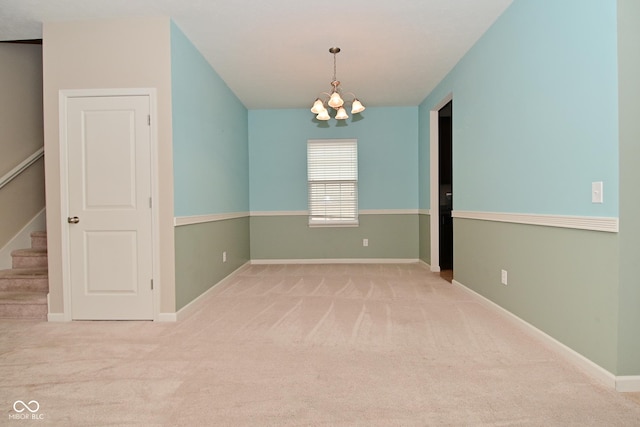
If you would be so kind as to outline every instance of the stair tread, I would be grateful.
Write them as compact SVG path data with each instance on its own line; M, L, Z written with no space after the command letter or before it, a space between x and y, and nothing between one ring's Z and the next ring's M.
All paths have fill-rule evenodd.
M31 233L31 248L18 249L11 252L13 269L0 270L0 319L33 319L46 320L48 308L48 294L47 239L46 231L36 231Z
M0 270L0 279L7 278L7 279L16 278L48 278L48 268L18 268L16 269L12 269Z
M30 292L4 291L0 291L0 304L6 303L17 304L47 304L47 293L43 292Z
M21 256L25 257L30 256L36 257L37 256L47 256L47 249L45 248L29 248L27 249L18 249L11 252L12 257L13 256Z

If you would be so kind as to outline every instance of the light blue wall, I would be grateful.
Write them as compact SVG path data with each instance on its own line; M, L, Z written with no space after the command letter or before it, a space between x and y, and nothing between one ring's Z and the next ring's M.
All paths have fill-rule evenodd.
M610 217L620 216L620 234L454 218L454 279L515 314L612 373L638 375L638 369L637 278L636 269L618 266L633 257L632 241L637 232L632 220L624 222L622 212L634 218L637 191L630 195L637 176L634 166L636 139L632 138L638 102L631 95L619 105L617 0L515 0L419 107L420 207L428 208L429 111L449 94L453 93L453 176L454 210ZM619 93L632 92L636 66L629 60ZM591 204L591 181L604 181L604 204ZM637 56L637 44L628 39L620 54ZM509 286L500 284L500 269L508 270ZM625 35L636 34L630 17ZM619 109L628 115L619 128ZM629 132L627 140L619 142L620 130Z
M419 106L418 115L419 126L418 137L418 142L419 182L418 189L419 209L430 209L430 111L433 107L424 102Z
M236 212L249 212L248 119L247 110L178 27L172 21L171 28L172 107L174 174L174 213L176 217ZM249 219L245 217L233 219L175 227L175 255L176 311L182 308L249 260ZM225 251L228 260L223 263L222 256Z
M175 216L182 216L249 211L248 170L248 145L247 110L179 28L172 21L171 30L171 47L174 166L174 206Z
M618 129L616 30L616 0L516 0L420 106L421 145L421 161L428 160L428 111L449 93L453 92L454 210L597 216L618 216ZM604 181L604 204L591 204L591 181ZM425 190L421 194L421 208L429 206Z
M307 109L271 110L249 110L250 203L251 211L307 211L307 189L306 146L309 139L357 138L359 163L359 209L418 209L418 144L418 107L389 107L385 108L368 108L356 118L351 118L341 124L333 119L327 123L314 121L314 115Z

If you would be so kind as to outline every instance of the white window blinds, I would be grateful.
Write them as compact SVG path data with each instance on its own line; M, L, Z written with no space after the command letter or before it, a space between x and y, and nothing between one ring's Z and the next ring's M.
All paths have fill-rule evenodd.
M358 225L357 180L357 140L309 140L307 145L309 209L309 225Z

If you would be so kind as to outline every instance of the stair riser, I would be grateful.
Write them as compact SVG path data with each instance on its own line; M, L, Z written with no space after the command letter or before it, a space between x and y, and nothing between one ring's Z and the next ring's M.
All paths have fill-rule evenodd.
M22 319L43 320L47 320L47 311L48 311L46 303L44 304L4 304L0 303L0 319Z
M0 291L33 292L48 292L48 278L12 278L0 279Z
M19 256L13 255L12 260L12 268L16 269L21 268L47 268L48 264L47 256Z
M38 235L32 235L31 238L31 247L37 249L46 249L47 247L47 239L46 235L42 236Z
M0 271L0 319L17 319L46 321L48 312L47 296L48 288L48 276L46 271L48 266L47 257L47 237L46 232L39 231L31 233L31 248L20 249L12 251L12 269Z

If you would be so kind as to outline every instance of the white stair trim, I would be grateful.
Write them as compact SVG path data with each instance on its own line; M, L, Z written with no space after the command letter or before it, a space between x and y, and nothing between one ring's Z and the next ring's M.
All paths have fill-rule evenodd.
M8 269L12 269L12 262L11 253L15 250L27 248L31 248L31 233L37 231L42 231L46 229L46 209L44 208L30 220L5 246L0 249L0 270Z

